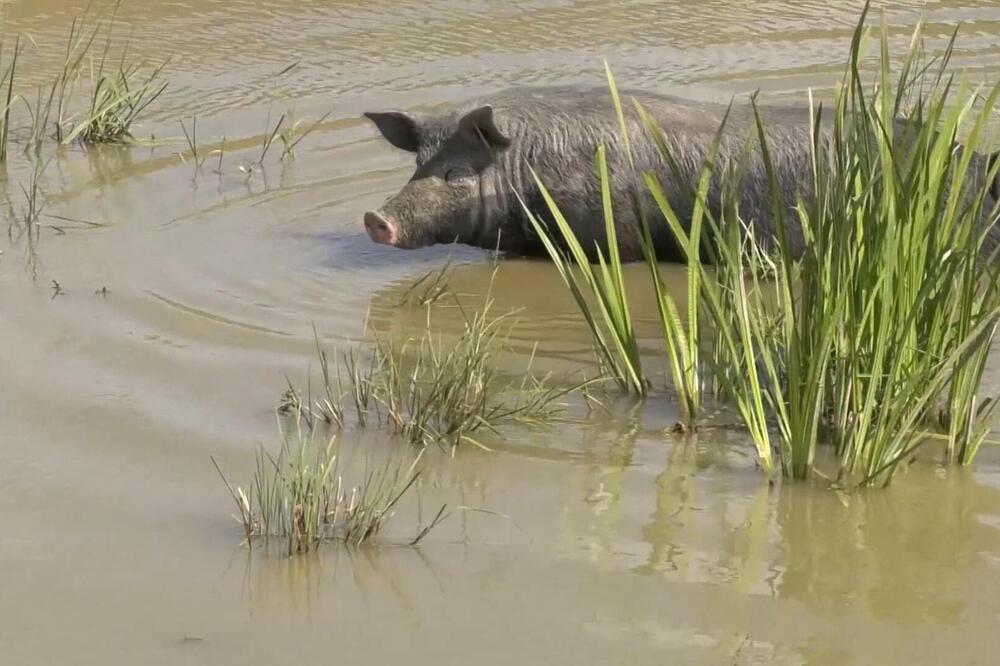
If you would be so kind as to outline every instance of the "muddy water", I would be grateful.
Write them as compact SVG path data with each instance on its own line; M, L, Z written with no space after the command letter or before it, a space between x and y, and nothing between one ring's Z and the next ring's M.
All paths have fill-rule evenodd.
M566 426L512 432L489 453L463 449L454 459L432 454L415 503L404 507L381 548L350 553L334 549L290 560L244 549L209 454L240 479L251 473L253 445L277 442L273 410L287 375L301 381L314 363L312 325L331 346L362 337L366 313L380 329L404 332L422 324L424 315L396 306L407 281L451 258L458 264L451 286L472 301L483 298L490 273L489 257L477 250L442 248L406 253L374 246L364 238L359 215L406 181L409 160L380 143L357 115L366 108L435 106L511 84L599 82L602 56L626 84L713 99L762 87L773 98L828 84L838 71L858 3L783 2L341 2L310 0L128 0L119 13L135 54L155 60L171 57L168 89L138 133L158 142L130 149L66 150L53 159L39 181L48 197L39 240L0 239L0 664L394 663L973 664L995 664L1000 600L1000 455L987 449L974 470L954 471L916 463L890 491L843 496L801 485L762 484L747 443L724 433L678 443L661 434L674 415L667 400ZM525 362L536 339L540 366L558 371L592 367L579 322L551 267L539 262L506 261L493 288L498 308L523 307L513 344ZM52 78L69 24L85 10L83 0L0 0L2 34L29 33L34 41L22 59L24 93ZM990 82L1000 73L1000 6L983 0L927 3L932 35L964 23L957 61ZM299 117L332 116L283 164L274 153L248 175L239 169L257 161L266 122L293 108ZM183 160L179 119L195 117L208 150L228 137L219 175L215 156L199 173ZM460 512L427 538L419 550L392 545L413 536L415 516L443 502L497 513ZM32 168L15 156L4 184L17 211ZM924 3L886 2L890 24L905 35ZM446 333L457 328L455 314L439 308L433 324ZM365 446L389 446L376 435Z

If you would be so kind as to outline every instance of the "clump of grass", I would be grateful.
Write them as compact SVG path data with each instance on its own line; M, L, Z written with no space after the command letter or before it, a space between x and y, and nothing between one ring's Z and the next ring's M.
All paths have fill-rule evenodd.
M127 143L135 140L134 127L139 118L163 93L168 85L162 78L170 59L159 64L131 61L129 53L130 40L126 39L122 45L120 57L111 58L112 51L118 48L114 33L120 0L112 3L106 21L99 21L91 30L87 15L72 22L66 44L62 68L52 82L38 88L33 101L15 92L15 81L19 59L23 50L19 35L9 57L0 42L0 164L7 160L11 127L11 112L18 100L23 103L31 120L25 152L33 151L38 156L47 140L54 138L57 143L66 144L76 141L89 144L106 143ZM293 120L291 111L283 113L272 126L270 112L267 118L259 156L256 161L238 168L249 177L263 163L278 139L282 145L280 161L292 159L299 145L332 115L332 110L308 124L302 120ZM226 141L224 137L218 150L204 151L198 142L196 117L190 128L181 120L182 129L197 172L209 157L218 154L217 173L221 174ZM76 113L80 105L74 102L82 81L89 81L87 106L82 113ZM294 68L294 64L279 72L279 77Z
M362 361L358 350L354 348L342 353L337 359L332 372L329 353L321 345L318 335L314 331L317 353L320 363L323 396L315 402L318 412L326 422L343 428L346 422L343 401L345 396L349 396L358 425L362 427L367 425L372 404L374 382L380 367L376 356L372 356L367 363Z
M878 80L869 88L859 70L867 6L852 39L850 62L826 127L822 109L813 106L811 133L811 198L799 197L793 211L785 208L768 145L768 134L752 99L755 121L740 158L713 165L716 144L709 149L698 184L690 187L698 211L704 211L715 265L711 271L698 259L701 220L695 216L686 227L677 217L655 173L642 176L697 279L688 283L699 309L688 313L689 320L704 316L715 325L709 357L721 400L734 403L768 472L775 447L785 476L804 479L814 473L817 445L831 443L839 461L837 479L840 484L886 484L914 451L936 433L928 432L931 414L941 415L949 458L968 464L987 434L996 399L980 397L983 371L1000 315L1000 270L982 256L999 209L989 190L1000 166L979 151L987 119L1000 93L1000 84L984 95L945 73L951 53L950 45L935 71L924 61L919 26L895 84L891 81L887 29L883 20ZM558 230L584 278L578 282L545 228L535 221L606 359L621 379L639 365L627 352L631 339L624 289L616 276L605 156L600 148L596 158L612 257L610 267L598 253L599 273L592 269L551 199L546 196ZM744 220L737 204L752 147L756 149L765 169L775 236L774 251L766 251L754 234L754 220ZM682 349L700 350L697 329L687 329L688 339L677 336L676 309L666 297L660 304L668 355L676 375ZM637 103L665 163L674 165L668 142ZM794 252L789 239L796 223L806 241L803 252ZM628 344L604 344L605 327ZM706 184L709 173L720 182L711 201ZM645 252L653 255L648 228L644 228ZM960 131L971 126L957 150Z
M435 335L430 326L430 304L438 301L438 297L417 299L428 307L428 326L418 337L397 341L376 336L368 349L354 348L338 355L326 352L316 338L322 384L315 399L290 386L281 402L286 411L302 413L309 425L320 421L343 428L351 411L359 428L373 425L386 426L407 441L420 446L439 445L453 450L464 443L486 448L478 433L499 433L503 427L514 423L531 424L554 422L564 411L563 398L596 382L592 379L573 384L553 385L550 375L538 376L532 372L534 357L529 358L520 379L512 379L503 369L502 355L507 352L506 337L515 324L515 313L492 315L493 300L489 293L483 307L469 314L458 304L465 321L458 337ZM422 287L435 294L447 292L447 266L418 279L406 294L416 294Z
M491 304L489 300L483 309L466 318L463 330L456 341L435 336L429 331L419 338L399 344L381 340L376 342L375 363L376 372L372 382L373 392L388 423L408 440L419 445L440 444L454 448L465 442L486 449L477 435L481 432L497 433L503 425L513 423L545 423L555 420L562 412L561 400L578 386L558 387L548 385L548 377L537 378L532 375L530 359L520 382L501 378L499 357L504 351L504 338L512 323L512 314L495 316L490 313Z
M98 23L93 29L87 29L87 17L72 21L67 41L62 68L51 84L39 87L33 105L27 99L23 100L31 120L30 136L25 149L40 153L43 144L50 136L63 145L78 140L85 143L124 143L134 139L132 129L139 116L163 93L167 84L161 81L163 71L169 60L155 67L143 62L135 63L129 61L129 42L125 41L119 61L113 64L109 57L114 41L114 26L120 2L115 2L112 7L107 24ZM89 59L90 96L88 107L78 121L71 117L74 99ZM0 81L7 84L7 101L4 121L0 128L0 150L4 147L3 137L9 126L9 110L16 96L13 92L13 78L18 48L7 76ZM106 24L106 32L101 54L95 60L92 50Z
M311 380L304 395L289 379L287 388L280 399L278 409L280 414L296 414L303 418L310 429L319 423L342 428L348 425L344 403L349 396L353 406L357 424L361 427L368 425L369 413L373 405L373 388L381 367L376 355L371 355L367 362L362 362L359 350L354 347L340 354L330 354L321 344L318 333L314 327L314 337L320 370L321 390L319 397L313 398Z
M702 280L700 266L703 223L708 209L704 203L711 181L714 161L722 134L721 128L708 149L708 153L694 192L690 193L693 203L689 229L686 233L676 216L664 216L687 257L688 269L686 275L687 311L682 319L675 302L668 292L658 269L649 221L639 201L632 202L640 211L641 234L640 243L654 289L662 343L669 362L670 376L681 407L681 431L695 430L702 410L703 376L699 319ZM605 62L605 70L622 140L633 177L638 179L629 141L629 134L620 97L609 66ZM669 155L666 139L660 132L653 132L657 127L641 107L637 106L638 115L655 140L662 154ZM667 160L677 179L682 180L680 167L672 160ZM606 164L598 170L602 183L608 180ZM598 163L603 164L605 160L599 151Z
M282 430L282 444L276 456L261 448L256 452L256 471L250 484L245 487L231 484L216 461L211 459L237 507L236 519L241 525L248 541L259 540L284 542L289 555L312 550L322 543L332 541L358 546L375 540L391 518L398 503L415 485L420 475L418 468L422 451L409 460L398 450L383 464L374 469L366 469L359 484L353 485L340 473L340 458L336 436L321 436L318 430L304 428L300 420L289 434ZM419 526L413 544L418 543L445 516L443 506L430 525Z
M132 127L137 119L166 89L167 84L158 81L168 61L147 71L145 63L127 63L127 48L118 67L108 72L103 56L96 71L92 73L93 88L90 109L80 123L70 131L65 140L69 142L78 139L85 143L124 143L133 140Z
M745 279L747 262L730 241L719 253L731 279L726 293L734 295L729 309L745 309L751 326L737 331L735 351L752 349L758 362L745 371L761 374L759 386L777 424L782 465L787 475L806 479L813 471L817 444L831 441L839 457L838 479L842 483L889 483L900 464L928 439L926 416L941 399L961 418L948 434L950 451L962 451L965 463L985 436L990 408L978 412L975 398L1000 311L996 270L980 257L995 211L988 211L988 185L997 168L976 175L985 165L972 163L1000 86L994 88L977 112L975 91L945 75L950 47L934 76L921 60L919 26L895 86L890 79L887 28L882 22L879 80L869 89L859 71L864 15L852 41L850 64L833 109L833 127L827 140L820 110L815 110L812 133L812 199L800 199L795 212L807 243L801 259L793 257L788 241L788 222L779 194L762 121L758 115L756 131L769 181L778 243L773 299L763 298L763 282ZM961 128L972 123L961 150L955 150ZM902 108L907 98L915 100L911 109Z
M86 26L86 17L74 20L71 24L65 50L63 65L58 75L48 87L40 86L37 92L35 106L25 103L32 121L30 137L26 150L33 149L37 156L48 138L53 137L59 144L66 140L66 135L72 128L69 117L71 103L79 81L84 62L101 31L100 23L90 31ZM110 44L110 27L113 23L114 12L109 27L108 39ZM117 11L117 3L112 12Z

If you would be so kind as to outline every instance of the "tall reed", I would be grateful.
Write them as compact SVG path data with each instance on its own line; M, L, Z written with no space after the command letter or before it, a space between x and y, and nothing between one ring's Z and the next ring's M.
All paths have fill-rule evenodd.
M72 21L66 43L62 66L54 80L46 87L41 85L38 89L34 106L28 105L28 111L32 121L30 138L26 149L33 150L38 157L46 140L52 137L58 143L64 142L67 134L72 128L71 123L72 101L80 79L84 62L101 31L102 27L99 23L90 30L87 26L86 17ZM110 44L110 32L108 38Z
M753 121L741 154L716 163L717 140L708 150L697 183L686 186L695 199L694 216L680 220L655 172L641 176L689 264L689 290L697 295L687 320L705 317L714 325L710 364L722 401L733 403L754 441L764 470L770 470L775 448L785 475L803 479L814 473L817 445L829 441L839 458L838 481L845 484L884 484L928 437L933 414L944 426L948 457L968 464L985 438L997 400L980 396L983 372L1000 314L1000 271L985 256L994 246L990 232L997 215L997 162L980 152L987 121L1000 92L1000 84L984 94L947 74L955 36L936 63L927 62L922 49L922 27L917 28L895 84L891 75L887 25L882 21L877 78L870 86L859 68L865 40L866 5L852 39L849 62L829 115L810 98L810 171L794 206L787 208L770 149L770 135L753 98ZM623 290L606 297L605 262L600 254L597 274L574 247L575 236L543 188L556 230L532 219L582 310L600 348L605 327L616 332L618 311L606 305L628 302ZM738 205L750 159L759 160L771 204L766 223L774 238L766 244L754 234L760 220L744 219ZM685 330L690 339L668 338L681 327L663 328L668 358L677 375L681 348L696 358L704 343L695 327ZM669 142L641 106L636 107L665 164L681 180ZM702 265L696 240L707 225L712 267ZM643 241L656 288L660 287L647 223L644 219ZM604 151L599 147L596 161L602 192L609 190ZM660 298L660 319L677 322L670 300ZM608 232L612 268L617 250L614 236ZM571 271L600 276L574 282ZM554 233L572 252L563 257ZM605 204L606 227L613 208ZM597 314L587 299L596 295ZM792 240L800 232L802 247Z
M10 59L10 63L4 68L4 44L0 39L0 101L3 105L0 109L0 163L4 163L7 159L10 125L10 114L15 100L14 93L14 84L16 76L17 63L20 52L20 35L15 42Z
M944 398L948 412L958 415L948 433L949 448L968 461L984 437L991 408L979 409L975 401L1000 309L996 271L981 257L993 217L989 186L997 172L975 153L1000 87L993 88L977 111L974 90L945 76L950 47L933 74L922 60L920 27L916 31L896 85L891 81L887 26L881 25L879 76L871 88L864 82L859 66L863 40L863 15L852 40L850 63L832 110L832 129L823 126L822 108L813 106L811 196L799 198L794 211L785 210L768 145L768 134L754 102L757 144L767 174L777 246L775 279L769 286L752 276L747 255L725 229L744 225L734 206L723 203L717 253L729 304L712 314L718 327L731 323L735 311L751 325L736 328L731 361L756 380L757 390L745 383L735 391L744 400L765 400L777 428L782 467L787 475L805 479L813 472L817 444L830 440L839 456L838 479L843 483L889 483L900 464L927 440L927 414ZM805 246L801 257L794 255L790 239L793 224L800 225ZM764 439L758 418L748 421L751 432ZM971 124L961 150L956 150L961 128ZM911 109L902 108L905 99L914 99ZM738 192L738 180L727 191Z
M571 293L591 333L600 359L623 390L645 396L651 383L644 374L637 337L621 268L608 169L607 147L602 144L597 147L595 159L596 176L601 188L607 255L599 244L593 248L597 267L592 266L585 248L580 243L541 179L532 172L554 226L554 230L521 200L522 207ZM667 218L688 258L686 279L687 309L682 317L660 274L651 236L650 223L638 201L619 202L618 205L631 205L640 210L640 244L654 290L660 334L680 408L681 420L690 428L695 428L701 409L703 386L699 316L702 277L699 266L703 224L706 209L701 203L706 197L712 175L712 161L721 139L721 129L709 149L709 155L691 194L695 203L687 232L676 217ZM607 80L618 126L620 148L634 178L641 180L642 176L636 169L631 149L630 130L613 75L606 64ZM655 125L640 107L638 112L643 124L651 130ZM660 133L656 139L665 141Z
M630 309L618 254L614 217L604 146L598 146L595 160L604 209L605 231L609 247L614 249L606 260L600 247L594 248L598 258L597 269L592 265L585 250L539 177L532 172L553 219L559 236L555 236L527 205L521 201L530 221L543 243L565 283L569 287L591 333L600 359L622 390L645 396L649 385L643 373L638 342ZM566 249L561 249L557 237Z

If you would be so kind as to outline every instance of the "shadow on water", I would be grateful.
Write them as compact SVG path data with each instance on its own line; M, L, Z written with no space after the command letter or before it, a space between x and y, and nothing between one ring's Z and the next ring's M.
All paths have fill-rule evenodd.
M396 274L401 267L417 272L445 263L450 259L456 262L469 261L489 262L489 253L483 250L460 245L440 245L412 250L405 250L376 244L365 234L359 218L357 222L358 232L296 233L290 236L297 241L322 247L322 266L334 269L368 271L392 268ZM394 284L386 288L392 290L398 286Z

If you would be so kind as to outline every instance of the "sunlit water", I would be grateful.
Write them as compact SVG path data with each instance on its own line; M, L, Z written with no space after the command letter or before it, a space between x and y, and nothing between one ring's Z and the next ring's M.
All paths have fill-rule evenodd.
M408 178L410 159L386 146L358 115L368 109L432 107L516 84L600 83L606 58L623 84L712 100L761 88L769 99L801 98L809 86L827 87L839 73L859 3L708 1L337 2L313 0L127 0L118 15L135 57L170 59L167 90L136 133L158 141L133 148L67 149L50 162L40 181L47 198L38 242L0 238L0 662L4 664L284 664L288 663L415 664L992 664L1000 611L1000 466L994 449L986 450L973 470L943 470L919 462L889 490L843 495L803 485L763 483L748 443L724 432L682 444L665 435L674 407L661 395L634 415L625 406L577 425L513 431L489 453L464 448L453 458L430 451L419 489L375 550L329 550L292 560L246 549L209 455L241 481L251 473L254 445L278 443L273 410L289 376L300 383L315 366L313 325L330 346L362 338L366 315L378 329L406 334L424 325L424 312L397 307L407 282L451 258L458 264L451 285L472 303L486 294L491 268L487 254L463 247L401 252L369 243L359 219ZM494 289L497 310L522 308L512 342L522 368L537 340L541 369L594 371L586 335L554 270L543 261L503 261ZM25 96L54 76L71 21L86 8L83 0L0 0L0 32L30 34L20 67ZM924 12L936 44L962 22L957 60L979 80L994 82L1000 69L1000 7L994 1L928 2ZM293 108L297 118L330 117L282 163L279 144L256 168L266 127ZM399 547L441 503L492 512L458 511L416 549ZM228 147L197 171L185 152L180 123L196 117L204 150ZM32 170L15 144L5 187L16 212ZM886 2L887 18L903 45L923 2ZM456 331L459 315L441 307L434 314L437 330ZM373 435L365 446L392 445Z

